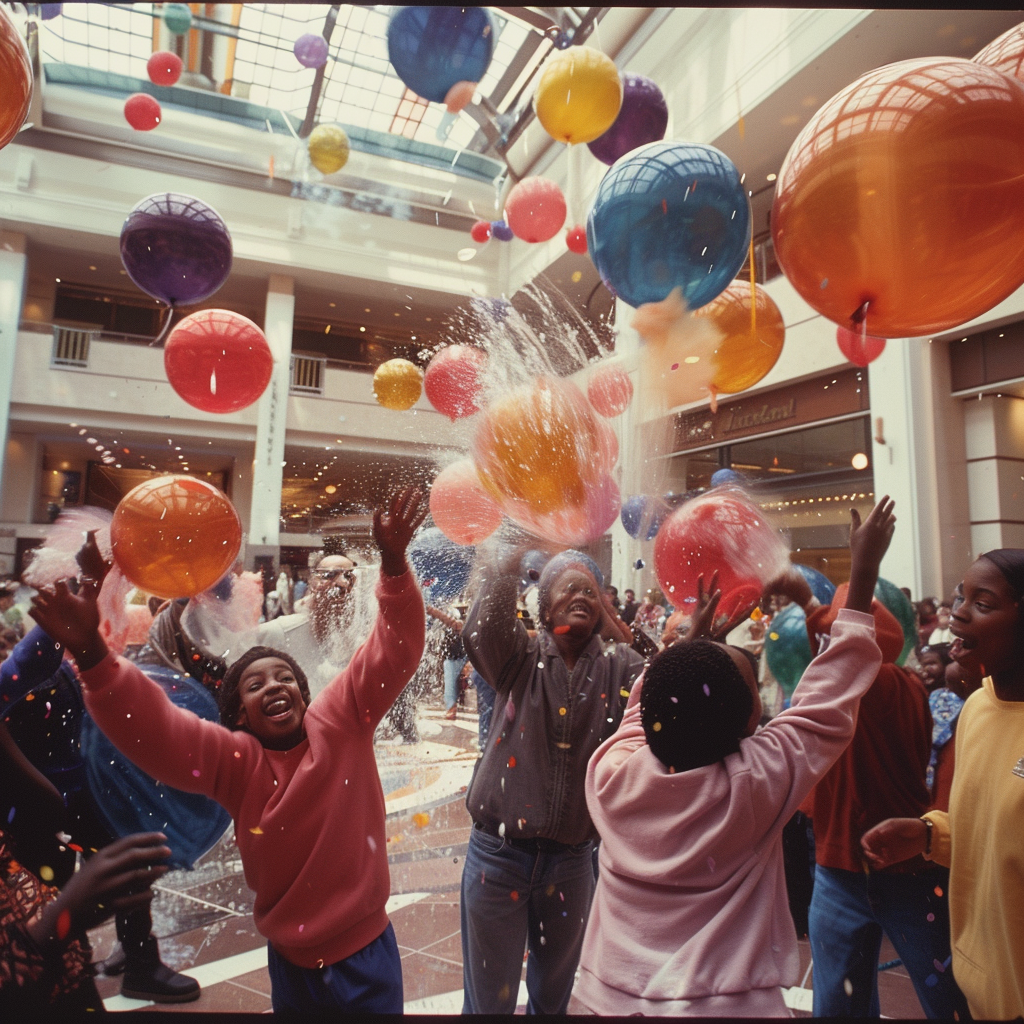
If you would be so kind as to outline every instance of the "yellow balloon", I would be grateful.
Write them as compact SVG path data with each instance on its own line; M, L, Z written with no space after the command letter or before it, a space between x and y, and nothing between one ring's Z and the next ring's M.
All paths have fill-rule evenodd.
M408 410L419 400L422 390L423 372L410 361L397 357L381 364L374 373L373 384L374 395L378 403L383 407L394 410Z
M536 114L545 130L556 140L572 144L589 142L604 134L617 118L622 102L622 86L618 70L612 60L599 50L584 46L574 46L556 53L548 59L538 84L534 102Z
M308 141L308 150L311 162L322 174L331 174L337 172L347 163L351 151L347 134L338 124L323 124L313 129Z

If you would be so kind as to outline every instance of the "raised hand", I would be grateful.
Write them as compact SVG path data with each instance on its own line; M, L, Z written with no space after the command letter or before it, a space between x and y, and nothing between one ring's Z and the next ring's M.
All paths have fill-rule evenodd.
M854 610L869 612L881 561L891 542L896 522L893 512L894 502L886 495L881 498L863 523L857 510L851 508L851 529L850 538L851 560L851 575L846 607Z
M680 637L678 642L684 642L703 637L713 638L716 612L722 595L718 587L718 574L716 570L712 575L709 586L705 589L703 573L698 576L696 605L692 618L690 628Z
M83 579L77 594L71 593L65 580L58 580L52 591L40 590L31 601L31 616L53 640L63 643L74 657L80 669L92 668L107 655L107 648L99 631L100 617L97 601L100 584L94 579Z
M921 818L891 818L883 821L864 834L861 839L861 846L866 859L874 869L879 870L899 862L904 861L924 852L927 842L927 827Z
M602 592L602 615L600 627L600 634L603 639L631 645L634 641L634 634L628 625L623 621L614 607L610 595Z
M84 582L95 581L100 586L112 566L104 558L96 542L96 529L87 532L85 543L75 556L81 571L80 579Z
M406 487L393 496L386 514L379 508L375 510L373 518L373 535L382 557L381 567L384 574L399 577L407 571L405 553L412 536L425 519L428 511L423 501L423 493L418 487Z

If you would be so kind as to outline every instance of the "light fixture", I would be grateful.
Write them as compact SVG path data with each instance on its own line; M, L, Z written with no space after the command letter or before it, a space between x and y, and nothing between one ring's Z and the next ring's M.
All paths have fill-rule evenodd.
M853 468L859 471L866 469L869 463L868 457L865 453L859 452L852 457L851 462Z
M365 333L366 329L365 326L361 326L359 329L360 332Z
M324 489L326 494L333 494L337 492L337 487L332 484L328 484Z

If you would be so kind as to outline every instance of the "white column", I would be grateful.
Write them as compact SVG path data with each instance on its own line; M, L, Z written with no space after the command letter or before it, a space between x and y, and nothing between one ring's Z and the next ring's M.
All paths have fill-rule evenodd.
M271 275L268 284L264 330L273 355L274 367L271 380L259 403L258 412L246 562L257 554L278 554L280 516L287 409L290 380L290 361L295 300L292 278L280 275Z
M4 492L4 465L7 448L8 432L19 324L23 302L26 276L25 235L0 231L0 495Z
M1024 547L1024 414L1024 400L1005 394L991 395L964 401L966 447L971 539L974 558L995 547Z

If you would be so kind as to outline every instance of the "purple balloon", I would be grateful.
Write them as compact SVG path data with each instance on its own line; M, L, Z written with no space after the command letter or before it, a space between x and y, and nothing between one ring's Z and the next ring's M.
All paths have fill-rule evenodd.
M308 33L299 37L294 44L293 51L296 58L305 68L318 68L325 64L328 56L328 43L321 35Z
M43 21L51 20L62 14L63 3L44 3L40 5L40 16Z
M515 236L512 230L504 220L491 222L491 227L492 237L502 241L511 241Z
M202 301L216 292L228 277L232 262L232 242L226 224L211 207L194 197L176 193L158 193L145 198L132 209L123 225L120 237L120 249L123 266L131 280L147 294L172 306L186 306Z
M665 99L659 87L651 80L640 75L626 74L623 78L623 100L618 116L610 128L601 136L587 144L593 155L609 166L625 154L643 145L664 139L668 121L668 111Z

